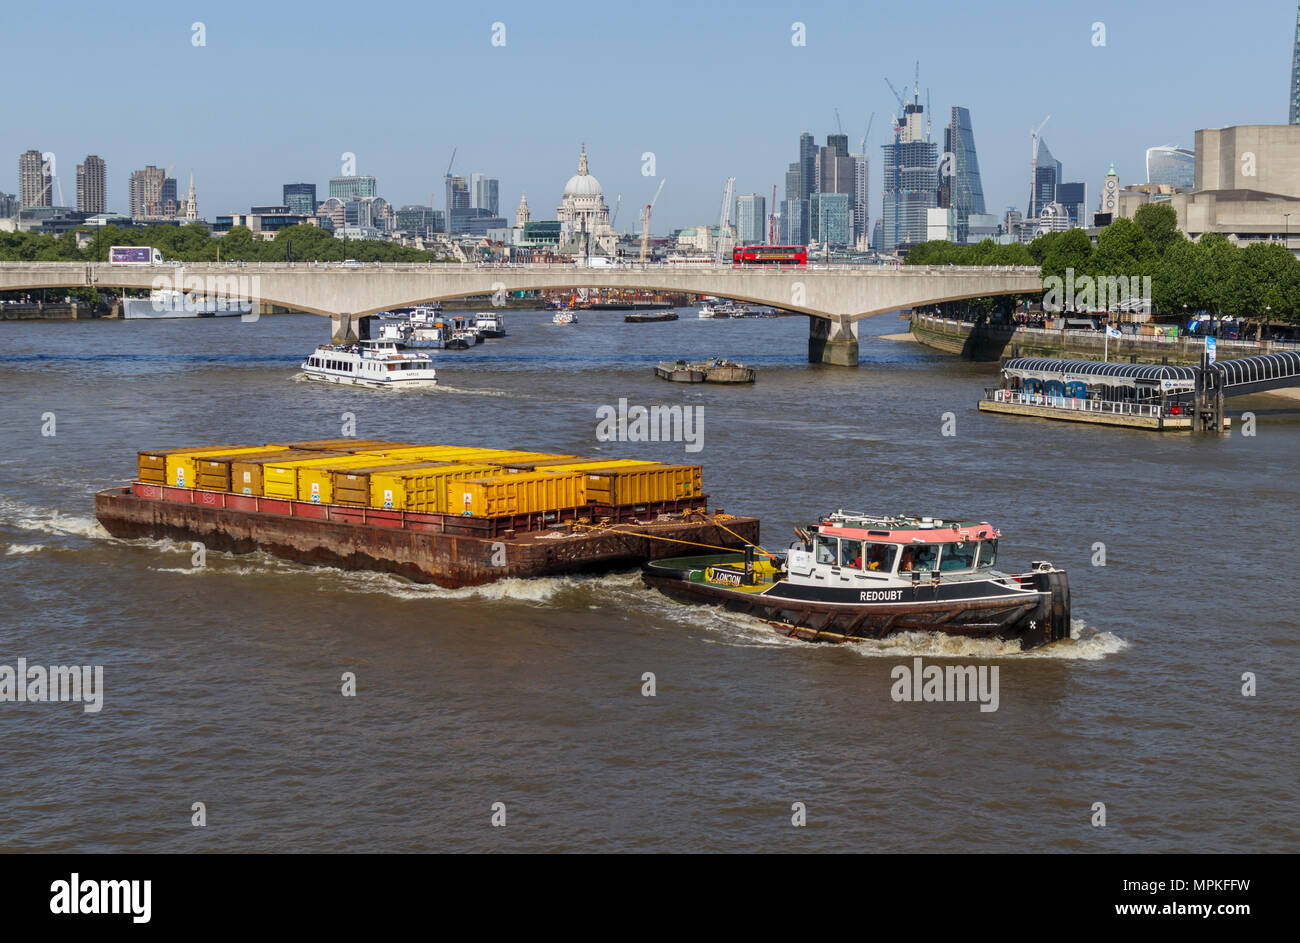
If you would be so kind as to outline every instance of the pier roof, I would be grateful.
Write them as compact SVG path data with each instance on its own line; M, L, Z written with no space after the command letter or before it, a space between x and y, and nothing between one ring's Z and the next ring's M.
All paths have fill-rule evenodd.
M1159 365L1022 357L1006 359L1001 368L1004 375L1047 380L1058 380L1066 377L1083 378L1110 385L1134 385L1138 382L1157 383L1164 381L1193 382L1195 375L1194 368L1186 366Z

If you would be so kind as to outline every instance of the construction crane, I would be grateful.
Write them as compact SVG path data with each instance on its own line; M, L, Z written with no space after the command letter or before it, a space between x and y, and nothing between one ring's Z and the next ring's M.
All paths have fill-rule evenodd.
M729 177L725 183L720 214L717 242L715 248L715 258L721 261L723 250L723 237L730 229L730 209L734 194L736 177Z
M615 227L619 211L621 208L622 197L620 193L617 197L616 206L614 210L610 221L611 229Z
M835 115L839 134L843 135L843 128L838 108L837 106L834 110Z
M866 131L860 141L860 152L864 157L867 156L867 145L870 135L872 126L874 122L875 113L873 112L870 117Z
M1035 215L1037 179L1036 175L1037 163L1041 131L1050 119L1050 115L1046 116L1036 129L1031 129L1031 186L1029 202L1025 219L1030 219Z
M886 76L885 81L899 103L900 111L893 124L894 142L893 162L894 166L894 175L892 191L894 208L893 219L893 245L896 250L900 240L901 164L901 131L906 118L906 102L903 96Z
M640 252L640 262L645 263L648 255L651 217L653 208L659 197L667 179L661 179L652 199L646 206L641 215L642 230Z

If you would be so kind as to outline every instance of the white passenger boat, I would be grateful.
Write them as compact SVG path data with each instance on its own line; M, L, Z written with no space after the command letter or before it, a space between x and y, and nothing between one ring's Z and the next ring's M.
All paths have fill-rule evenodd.
M475 329L485 338L501 338L506 336L504 317L498 314L486 312L480 312L476 314Z
M399 351L395 343L391 341L372 339L349 345L321 345L301 366L303 373L311 379L343 384L385 389L412 388L431 388L437 385L437 376L431 359L426 355Z
M698 315L700 319L728 319L733 317L734 310L734 306L729 303L724 303L720 304L706 304L701 307Z
M556 312L551 322L558 325L577 324L577 318L576 313L566 310L562 310Z

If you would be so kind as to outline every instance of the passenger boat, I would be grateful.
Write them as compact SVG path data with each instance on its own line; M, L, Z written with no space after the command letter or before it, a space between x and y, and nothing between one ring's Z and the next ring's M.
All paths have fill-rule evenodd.
M321 345L301 366L303 373L311 379L343 384L385 389L406 388L431 388L437 385L436 371L428 355L400 352L393 341L371 339L348 345Z
M558 325L577 324L577 317L574 312L566 310L561 310L556 312L551 322Z
M731 317L730 311L725 304L718 304L714 305L706 304L699 309L698 316L699 319L725 319Z
M956 522L923 517L876 517L837 510L806 530L795 529L801 539L786 552L770 553L751 546L745 552L657 560L643 565L643 582L673 598L689 602L712 603L765 620L791 636L808 640L840 642L879 638L902 632L937 632L959 636L1016 640L1026 651L1070 636L1070 596L1067 574L1046 561L1033 562L1029 571L1013 575L995 568L1000 532L985 522Z
M476 316L474 327L483 338L502 338L506 336L504 317L498 314L483 312L479 312Z

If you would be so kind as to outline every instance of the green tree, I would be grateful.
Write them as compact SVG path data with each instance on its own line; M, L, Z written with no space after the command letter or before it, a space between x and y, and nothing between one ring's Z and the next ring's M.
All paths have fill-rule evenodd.
M1132 220L1160 254L1164 254L1170 245L1183 237L1177 226L1177 216L1173 208L1167 204L1159 203L1148 203L1139 207Z

